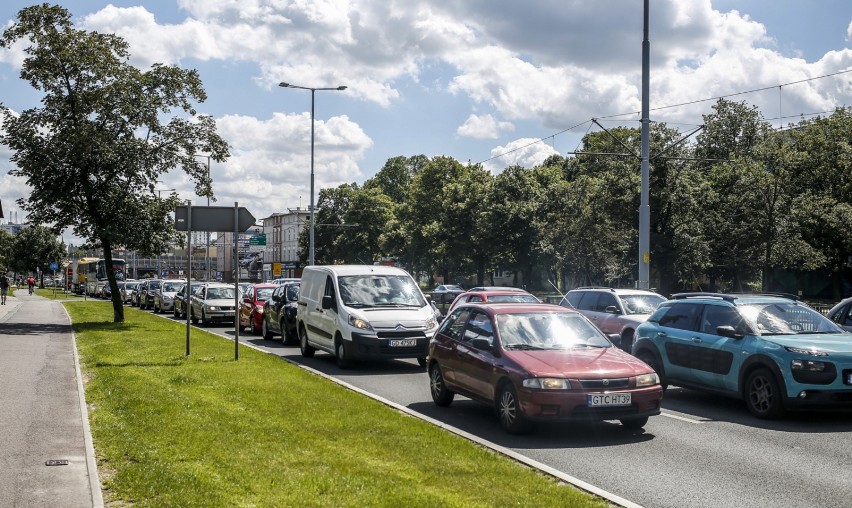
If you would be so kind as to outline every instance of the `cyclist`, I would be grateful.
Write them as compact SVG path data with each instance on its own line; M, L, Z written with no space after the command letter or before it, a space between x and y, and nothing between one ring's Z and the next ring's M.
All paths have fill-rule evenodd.
M34 290L35 280L31 275L27 280L27 282L29 290L29 294L32 295Z

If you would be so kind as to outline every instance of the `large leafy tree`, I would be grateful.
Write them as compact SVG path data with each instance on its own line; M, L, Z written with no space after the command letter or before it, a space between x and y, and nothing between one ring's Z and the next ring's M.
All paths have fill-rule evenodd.
M4 230L0 229L0 272L6 269L9 263L11 250L14 240L14 235Z
M77 236L102 247L107 264L111 266L113 249L120 246L150 254L163 250L174 233L168 214L179 201L175 195L162 200L153 192L158 179L173 168L182 167L195 182L197 195L211 196L209 174L195 153L206 153L219 163L228 158L228 144L217 134L213 118L196 114L195 105L207 99L198 72L155 63L147 72L129 64L128 44L116 35L76 30L66 8L44 4L21 9L15 22L4 31L0 46L8 47L21 40L29 43L20 76L42 94L41 106L16 113L4 107L2 113L6 132L0 135L0 141L13 149L14 175L24 177L33 191L29 199L18 201L32 222L51 225L56 231L71 227ZM115 322L123 322L124 315L114 274L110 272Z
M29 226L22 229L14 238L10 251L10 266L17 272L34 274L39 271L42 277L41 282L43 286L43 274L52 272L50 268L51 263L56 263L58 267L61 267L66 256L65 245L56 239L55 233L49 228L42 226Z

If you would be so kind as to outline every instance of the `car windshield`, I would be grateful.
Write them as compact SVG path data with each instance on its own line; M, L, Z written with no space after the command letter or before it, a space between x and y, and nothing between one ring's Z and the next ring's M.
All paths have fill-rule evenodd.
M300 286L296 285L290 285L286 290L286 297L287 301L298 301L299 296L299 292Z
M344 276L338 277L341 299L344 305L357 308L370 307L424 307L426 303L418 289L410 277L393 275L359 275L355 276Z
M235 299L234 289L229 287L227 288L208 288L206 296L206 299L210 300L215 299Z
M627 314L652 314L666 299L658 295L632 294L634 295L621 295L621 299Z
M760 335L776 335L809 334L817 333L821 334L844 333L837 325L817 312L807 307L792 302L790 303L756 303L737 306L740 313Z
M532 313L521 313L501 314L497 315L497 327L499 336L504 348L509 349L548 349L603 348L613 345L594 326L579 314L564 312L536 312Z
M500 303L508 302L519 303L539 303L539 300L535 296L528 294L513 294L509 295L496 295L488 296L487 299L489 302Z
M167 282L163 284L163 288L162 291L165 292L176 292L179 290L183 283L177 282Z
M266 300L270 298L275 288L258 288L256 291L257 298L255 299L260 300Z
M149 282L149 284L148 289L158 289L160 286L161 285L159 281L155 281L153 282Z

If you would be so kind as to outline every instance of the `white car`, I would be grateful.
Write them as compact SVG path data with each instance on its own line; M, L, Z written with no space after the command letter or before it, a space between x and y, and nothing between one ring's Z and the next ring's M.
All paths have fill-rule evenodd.
M174 307L174 299L176 294L187 281L180 279L164 279L161 284L160 287L156 290L153 302L154 310L155 313L160 313L172 311Z
M203 324L208 324L215 321L222 322L233 322L235 318L236 295L234 286L222 283L208 283L203 285L192 294L190 306L190 317L193 323L198 323L200 319Z

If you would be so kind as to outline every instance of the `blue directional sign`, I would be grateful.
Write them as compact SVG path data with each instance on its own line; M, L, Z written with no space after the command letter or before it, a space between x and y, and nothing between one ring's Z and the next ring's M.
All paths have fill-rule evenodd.
M58 264L55 262L51 262L49 266L50 270L55 271L58 269Z

